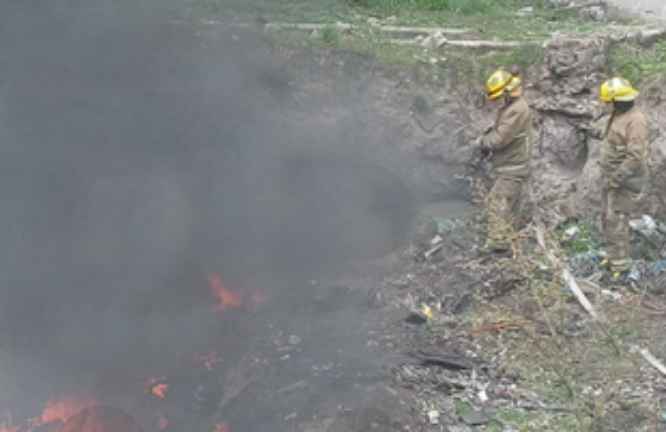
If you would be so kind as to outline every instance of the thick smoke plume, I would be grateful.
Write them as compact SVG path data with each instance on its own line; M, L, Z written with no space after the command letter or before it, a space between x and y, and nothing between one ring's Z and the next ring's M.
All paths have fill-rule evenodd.
M138 353L167 351L184 342L194 345L210 336L209 322L199 317L211 303L206 274L221 274L229 284L242 289L252 281L286 277L307 269L325 268L345 258L370 255L389 246L407 206L398 202L401 213L395 216L391 195L402 186L380 169L361 164L353 154L339 151L312 151L312 143L298 142L297 133L285 134L267 93L266 71L269 51L266 44L247 34L221 32L214 42L198 36L194 26L169 21L167 10L118 2L0 1L0 70L4 83L0 95L0 237L3 267L0 283L0 329L5 345L17 348L27 375L43 369L46 375L66 370L91 372L115 366Z

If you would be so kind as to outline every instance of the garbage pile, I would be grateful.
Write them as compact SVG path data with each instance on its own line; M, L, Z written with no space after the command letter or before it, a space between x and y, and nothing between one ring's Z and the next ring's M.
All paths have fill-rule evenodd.
M666 316L660 296L666 292L666 224L645 214L631 222L633 254L636 263L625 287L609 286L599 265L605 256L598 235L582 223L562 220L549 228L558 245L551 251L526 234L517 257L481 256L474 245L482 244L484 222L479 219L425 221L414 237L410 250L411 262L384 282L398 294L391 306L404 312L392 331L391 348L405 358L390 370L395 384L420 396L424 431L471 431L484 427L507 432L529 426L554 430L580 430L582 420L605 430L645 431L646 424L659 423L666 397L666 345L655 337ZM618 402L610 403L609 396L615 397ZM581 298L590 303L584 308ZM654 355L645 347L653 347Z

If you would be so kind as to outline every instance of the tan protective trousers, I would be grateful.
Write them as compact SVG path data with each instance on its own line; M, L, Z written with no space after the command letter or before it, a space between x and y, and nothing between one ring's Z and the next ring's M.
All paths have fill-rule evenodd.
M506 176L500 175L497 178L487 198L488 224L488 240L485 246L494 249L510 249L510 235L516 231L518 223L524 179L519 177Z
M605 242L607 257L614 271L626 271L630 269L631 265L631 256L630 231L629 222L636 208L636 200L637 194L624 188L610 188L605 181L605 185L602 188L602 225Z

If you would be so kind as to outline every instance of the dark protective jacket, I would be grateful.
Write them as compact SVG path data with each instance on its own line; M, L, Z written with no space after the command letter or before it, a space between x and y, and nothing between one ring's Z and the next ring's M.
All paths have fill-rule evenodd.
M623 113L615 113L607 127L601 149L600 163L602 174L605 178L612 179L620 185L634 192L640 192L642 188L647 171L647 159L649 148L649 130L647 118L639 107L635 106Z
M492 150L491 163L495 173L501 175L509 175L522 178L530 176L533 144L532 116L529 106L523 96L512 100L499 110L496 122L491 131L483 137L483 146Z

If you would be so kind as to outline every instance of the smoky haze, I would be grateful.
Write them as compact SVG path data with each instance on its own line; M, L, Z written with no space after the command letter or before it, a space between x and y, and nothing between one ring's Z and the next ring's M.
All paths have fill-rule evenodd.
M261 273L262 280L331 267L350 258L374 256L387 251L411 214L409 194L399 180L381 168L362 162L334 137L321 137L326 146L298 140L298 133L285 134L266 90L267 44L248 34L230 36L222 31L214 43L199 38L191 25L169 23L165 11L143 6L139 9L99 2L1 1L0 66L4 82L0 95L0 236L3 258L0 306L0 323L4 345L24 349L31 361L51 373L65 367L95 371L138 351L170 350L178 343L195 345L205 339L210 321L199 318L212 303L205 278L214 272L241 290ZM48 352L48 363L34 353Z

